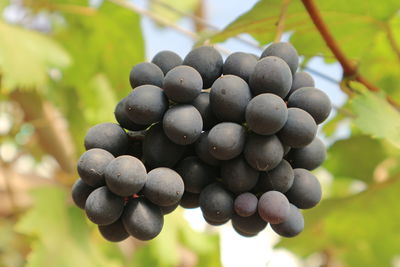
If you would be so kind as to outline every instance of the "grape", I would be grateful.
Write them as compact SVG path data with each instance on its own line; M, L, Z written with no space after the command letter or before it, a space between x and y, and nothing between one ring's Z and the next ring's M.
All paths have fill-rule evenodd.
M267 222L262 219L256 212L252 215L247 217L242 217L236 214L233 214L232 219L232 224L234 228L234 229L238 229L240 234L241 233L247 234L253 236L257 234L266 228L267 224Z
M142 147L143 145L143 141L141 140L137 140L131 139L129 143L128 149L127 150L126 155L129 155L135 157L139 159L141 159L143 155L143 151Z
M218 51L212 47L208 46L201 46L190 51L184 59L183 65L187 65L193 67L199 72L202 77L203 81L203 88L209 88L217 78L221 75L222 71L223 61L222 57Z
M233 213L233 198L230 192L217 183L213 183L204 188L201 192L199 197L200 207L202 211L205 218L215 223L220 223L228 221L231 217Z
M124 240L129 237L129 235L127 231L126 231L121 219L118 219L117 221L109 225L102 225L98 226L100 232L103 237L107 240L113 242L119 242Z
M125 112L124 104L126 99L127 98L123 98L117 105L115 108L114 114L117 121L121 127L131 131L137 131L146 129L149 126L147 125L142 125L134 123L133 121L129 119Z
M180 203L178 202L174 204L169 206L160 206L161 211L163 215L166 215L173 212L175 210L176 210Z
M201 194L196 194L185 191L182 197L180 202L180 206L186 209L190 209L197 208L200 206L199 201L199 195Z
M203 128L204 130L208 130L210 129L218 123L218 119L215 116L211 108L210 101L210 94L207 92L202 92L201 94L197 96L191 104L200 112L203 122Z
M108 225L113 223L119 219L123 211L124 207L124 199L114 194L105 186L96 189L90 194L86 201L85 206L85 210L88 218L94 223L100 225Z
M252 237L257 236L258 233L251 234L247 233L244 232L237 228L237 226L232 224L233 229L240 235L244 237Z
M130 73L130 77L129 78L131 87L134 89L139 86L146 85L152 85L160 87L162 88L164 75L161 69L156 65L152 63L148 62L145 62L138 64L133 67Z
M288 219L290 212L290 205L288 200L285 195L280 192L276 191L268 191L261 196L258 203L258 212L261 218L267 222L272 224L276 224L281 223Z
M230 191L234 193L240 193L248 191L252 189L257 183L259 176L259 172L251 167L242 156L236 158L228 161L224 161L221 166L221 177L223 182Z
M272 56L268 56L258 61L253 72L250 77L249 84L254 96L264 93L272 93L277 95L283 98L287 95L291 87L292 83L292 74L290 69L286 62L280 58Z
M290 213L288 219L282 223L278 224L271 224L271 228L278 234L284 237L293 237L301 233L304 228L304 218L300 211L297 207L292 204L290 204Z
M307 209L311 208L315 206L320 202L322 194L321 190L321 186L318 180L312 173L305 169L296 168L298 169L294 169L294 181L292 186L286 194L287 197L292 204L301 209Z
M234 209L237 214L242 217L247 217L252 215L257 212L257 208L258 200L257 198L254 194L247 192L239 195L238 195L234 201Z
M297 90L289 97L288 102L288 106L291 107L301 108L310 114L314 119L317 124L321 123L329 116L331 109L331 103L329 97L322 91L318 89L311 87L304 87Z
M198 157L204 162L210 165L214 166L218 166L220 162L215 158L212 156L208 148L208 137L209 131L204 131L206 132L202 132L202 133L195 143L195 152Z
M120 196L129 196L138 193L143 187L145 183L147 178L147 174L146 169L142 162L138 159L134 157L125 155L126 156L120 156L112 160L107 166L104 173L107 186L109 190L116 194Z
M291 88L288 95L289 96L298 89L304 87L314 87L315 85L315 83L312 77L308 73L304 72L298 72L293 75L293 80Z
M253 55L246 53L240 52L236 52L232 54L231 54L227 57L223 66L223 74L225 75L230 74L235 75L241 78L247 82L249 81L249 78L254 69L258 59Z
M248 53L248 54L258 61L259 60L259 56L253 53Z
M125 101L125 112L129 119L133 121L138 124L149 125L157 122L161 120L164 114L168 107L168 102L167 98L163 92L161 88L153 85L143 85L136 88L128 95Z
M279 43L274 43L267 47L263 52L261 56L261 58L263 58L269 56L275 56L281 58L287 63L290 68L292 74L294 74L296 71L298 67L299 63L299 59L298 54L295 48L290 43L284 42L277 42Z
M215 171L212 167L200 161L199 157L188 157L184 159L177 165L176 170L183 180L185 186L185 190L192 193L200 193L204 187L216 180L215 179L215 175L216 177Z
M277 167L267 172L261 172L259 180L256 188L262 192L266 192L272 190L278 191L284 193L288 191L293 184L294 176L293 170L290 164L286 160L282 160Z
M201 77L199 73L193 68L189 66L177 66L171 70L167 73L164 79L164 83L163 88L165 93L169 99L175 102L180 103L188 103L194 100L201 92L203 86L203 82Z
M293 148L300 148L310 144L316 135L317 130L317 126L312 116L305 111L301 109L297 108L288 108L288 118L283 128L277 134L283 145L287 145Z
M163 120L163 128L165 133L171 141L177 144L184 145L192 144L197 140L200 135L202 131L203 124L201 116L197 109L191 105L178 105L169 109L165 114Z
M165 50L166 51L161 51L159 52L153 57L152 62L156 65L162 70L164 75L166 75L168 71L169 71L175 67L181 65L183 61L181 57L174 52Z
M128 137L126 133L118 124L112 123L102 123L94 126L90 128L85 137L84 144L87 151L93 148L100 148L105 150L109 152L115 156L121 155L125 153L129 142Z
M143 189L144 196L149 200L155 204L161 206L168 206L173 205L179 202L183 194L184 190L184 183L181 177L178 173L171 169L162 167L151 170L148 174L148 178Z
M291 150L287 157L288 160L294 168L303 168L309 170L313 170L320 166L324 162L326 155L325 147L321 140L316 136L313 141L308 145L302 148L296 149Z
M232 159L240 155L243 150L246 138L245 133L245 129L240 125L235 123L229 122L224 122L218 124L211 129L208 135L208 148L211 155L217 159L222 160L227 160Z
M274 134L280 130L284 125L288 117L288 113L286 105L284 101L279 97L273 94L265 93L257 96L252 99L247 106L245 115L247 124L251 130L258 134L263 135L270 135Z
M210 102L213 113L215 114L217 118L223 121L230 121L240 123L244 121L245 117L245 111L247 105L251 99L251 94L250 89L246 82L238 76L230 75L224 75L216 80L213 84L211 88L210 95Z
M283 147L281 143L278 138L274 135L268 136L263 136L252 133L248 138L244 150L244 155L246 159L250 166L257 170L262 171L267 171L271 170L277 166L281 161L283 157Z
M185 151L185 146L178 145L174 143L167 137L163 131L161 124L156 124L151 127L146 133L145 138L143 142L143 156L144 160L151 168L164 167L173 167L182 157Z
M145 241L155 238L161 231L164 223L163 215L160 208L152 203L144 199L139 198L135 198L130 200L127 204L123 213L122 218L123 223L126 230L130 235L140 240Z
M74 184L72 187L72 198L77 207L84 209L86 201L91 192L92 192L96 189L94 187L90 186L83 181L83 180L79 178Z
M286 145L282 144L284 149L284 156L285 156L291 151L291 147Z
M217 220L208 218L204 213L203 216L203 217L208 224L214 226L218 226L222 225L226 223L230 220L230 218L222 220Z
M77 165L77 169L78 173L83 181L87 184L93 187L99 187L105 184L104 176L104 172L106 167L114 158L112 154L105 150L97 148L95 148L87 151L83 154L78 161Z

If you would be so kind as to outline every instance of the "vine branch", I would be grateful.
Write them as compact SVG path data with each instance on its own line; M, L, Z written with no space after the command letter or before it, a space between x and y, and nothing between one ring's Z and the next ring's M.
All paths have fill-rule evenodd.
M284 32L286 15L287 15L287 10L291 0L283 0L281 11L279 17L277 24L277 28L276 35L274 41L275 43L280 42L283 32Z
M321 15L315 4L314 0L302 0L302 2L314 24L320 33L326 44L339 62L343 68L344 76L349 77L353 77L353 79L361 83L365 86L371 91L379 91L379 88L374 85L365 79L362 75L358 73L356 65L351 62L346 56L343 52L331 33L323 20Z
M395 38L392 30L388 22L387 24L386 22L385 27L385 28L387 36L389 43L397 57L400 62L400 48Z

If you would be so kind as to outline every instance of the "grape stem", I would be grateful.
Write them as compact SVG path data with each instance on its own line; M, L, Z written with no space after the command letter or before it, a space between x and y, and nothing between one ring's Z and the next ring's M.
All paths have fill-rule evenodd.
M140 141L144 140L146 132L145 130L141 131L128 131L127 133L130 139L130 140L134 141L136 140Z

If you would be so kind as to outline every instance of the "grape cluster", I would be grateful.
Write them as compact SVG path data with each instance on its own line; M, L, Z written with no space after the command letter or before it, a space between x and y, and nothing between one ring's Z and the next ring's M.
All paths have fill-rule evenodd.
M304 72L297 72L299 61L297 52L291 44L282 42L272 44L264 50L260 58L252 54L239 52L231 54L224 62L218 51L208 46L196 47L183 60L176 54L170 51L161 51L151 61L138 64L130 72L130 84L134 90L119 102L115 109L115 117L118 123L103 123L90 128L84 140L86 151L79 159L77 166L80 177L73 186L72 197L77 206L85 210L88 218L98 226L101 233L107 240L117 242L131 236L141 240L150 240L159 234L163 226L163 216L175 210L179 205L187 209L200 207L205 220L212 225L222 225L230 220L234 229L243 236L255 236L269 224L275 232L282 236L294 237L304 229L304 219L299 209L313 208L321 200L321 186L317 179L310 171L321 165L325 158L325 146L316 136L317 126L327 118L331 109L330 101L326 94L315 87L312 77Z

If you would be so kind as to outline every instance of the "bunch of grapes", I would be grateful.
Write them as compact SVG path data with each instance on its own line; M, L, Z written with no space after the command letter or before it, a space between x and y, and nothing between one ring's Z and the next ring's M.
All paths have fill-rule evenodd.
M208 46L196 47L182 60L178 55L170 51L161 51L151 61L138 64L130 71L130 84L134 90L119 102L115 109L115 117L118 123L103 123L90 128L84 140L86 151L80 158L77 166L80 177L73 186L72 197L77 206L85 210L88 218L97 225L105 239L116 242L123 240L130 235L141 240L150 240L161 232L163 225L163 216L181 206L188 209L200 207L205 220L212 225L222 225L230 220L234 229L245 237L255 236L269 224L275 232L282 236L291 237L298 235L304 229L304 219L299 209L313 208L321 200L321 186L317 179L310 171L321 165L325 158L325 146L316 136L317 126L327 118L331 110L330 100L324 92L315 88L313 78L305 72L297 72L299 61L297 52L291 44L282 42L272 44L264 50L260 58L252 54L239 52L231 54L224 62L218 51Z

